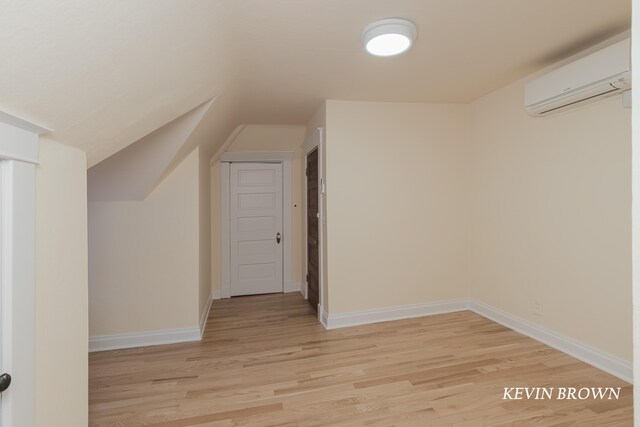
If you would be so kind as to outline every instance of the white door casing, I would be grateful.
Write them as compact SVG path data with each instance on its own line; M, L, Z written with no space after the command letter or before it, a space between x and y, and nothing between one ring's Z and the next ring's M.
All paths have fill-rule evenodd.
M2 325L4 324L2 315L3 311L2 307L3 295L2 297L3 290L1 274L2 270L2 234L3 236L2 229L0 225L0 374L4 373L4 366L2 362L2 354L3 350L6 345L3 345L2 337L3 333L2 329L3 329ZM0 224L2 224L3 213L1 208L2 204L4 190L2 184L3 181L2 176L3 163L0 159ZM3 423L3 412L7 412L3 410L2 395L0 392L0 427L2 427ZM7 297L5 294L5 298Z
M278 163L231 163L230 168L230 265L230 296L283 292L283 213L282 165Z
M0 111L0 173L2 177L0 194L0 246L1 340L0 345L1 373L9 373L13 378L11 385L2 395L0 406L0 424L4 427L16 426L29 427L34 426L34 388L35 384L34 369L35 341L35 181L39 135L50 130Z
M2 188L0 237L1 241L1 259L2 318L1 322L2 336L1 354L2 362L2 373L9 373L13 379L10 388L2 393L2 426L30 426L34 424L33 408L34 404L35 322L35 165L21 161L9 160L1 160Z
M283 194L283 231L282 235L283 255L283 271L284 291L299 288L301 284L292 282L292 239L288 236L292 236L292 186L291 182L292 170L292 163L295 153L291 151L271 151L267 152L225 152L220 157L220 229L221 233L219 246L221 266L221 285L220 294L221 298L230 298L231 294L230 287L230 273L231 267L230 252L230 166L234 163L278 163L282 165Z

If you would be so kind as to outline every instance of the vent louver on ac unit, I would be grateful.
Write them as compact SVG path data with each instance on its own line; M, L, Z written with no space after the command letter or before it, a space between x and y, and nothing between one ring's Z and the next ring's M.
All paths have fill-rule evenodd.
M525 86L525 107L528 113L539 116L551 113L556 111L617 94L631 88L630 57L630 40L626 39L598 51L548 73L529 82Z

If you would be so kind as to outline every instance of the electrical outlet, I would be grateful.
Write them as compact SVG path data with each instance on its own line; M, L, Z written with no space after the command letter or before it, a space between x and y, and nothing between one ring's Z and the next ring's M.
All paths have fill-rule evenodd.
M542 317L543 315L543 303L542 299L538 298L534 298L533 303L533 314L537 316Z

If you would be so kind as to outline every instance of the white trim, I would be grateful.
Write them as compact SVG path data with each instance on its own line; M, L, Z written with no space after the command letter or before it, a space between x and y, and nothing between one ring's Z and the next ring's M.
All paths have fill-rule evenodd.
M284 282L284 288L283 292L285 293L296 292L301 292L302 287L302 283L300 282L294 282L288 281L290 282Z
M212 303L214 299L214 294L215 293L211 292L208 298L208 300L205 309L202 314L200 320L199 326L200 330L200 334L201 340L204 333L206 326L206 324L212 304Z
M9 373L14 379L9 389L2 394L2 426L18 425L23 426L32 426L34 422L32 413L34 402L34 378L33 369L35 350L35 184L35 165L28 163L11 160L5 160L1 165L2 181L1 229L0 234L1 238L2 328L2 370Z
M279 163L287 160L291 161L294 157L294 151L283 151L281 152L271 151L269 152L226 152L221 155L220 162L277 162Z
M221 183L221 213L220 217L221 223L221 245L220 249L221 257L221 298L230 298L230 238L229 219L230 211L229 207L230 175L230 163L220 163Z
M273 162L282 164L283 192L283 234L282 238L283 246L283 292L287 292L286 287L291 284L292 268L292 189L292 180L291 165L294 152L231 152L222 154L220 159L221 187L221 248L220 246L222 275L221 298L230 298L231 294L230 289L230 232L229 228L230 212L229 200L230 188L230 162L249 163L266 163ZM298 283L298 290L301 288Z
M0 172L1 176L0 231L0 268L1 318L0 368L13 376L14 380L9 389L2 394L0 425L32 427L34 423L34 393L35 381L33 369L35 352L35 197L36 164L38 159L38 126L0 111Z
M325 329L329 329L328 326L328 315L321 304L320 305L319 303L317 312L318 314L318 319L321 324Z
M89 352L134 348L155 345L160 345L178 343L200 341L201 339L200 330L198 326L190 328L174 329L153 331L138 333L116 334L90 337L89 342Z
M4 111L0 110L0 122L5 123L13 127L21 129L37 136L42 134L49 133L53 133L52 129L39 125L27 120Z
M38 136L25 130L14 127L0 121L0 134L3 138L0 138L0 158L7 160L15 160L32 164L36 164L38 160Z
M89 352L93 352L141 347L168 344L199 341L202 339L212 305L213 299L220 299L218 291L212 291L209 296L206 307L200 318L199 327L163 330L135 333L115 334L89 337Z
M562 335L558 333L476 300L469 298L469 309L482 316L522 334L534 339L617 377L631 383L633 382L633 372L631 363L605 352Z
M633 370L632 363L531 322L471 298L463 298L416 305L410 305L344 313L333 315L327 314L320 304L318 315L321 324L327 329L333 329L410 318L420 317L462 311L468 310L542 343L630 383L633 383Z
M304 281L306 282L301 283L301 287L300 291L304 298L304 299L308 299L308 282Z
M433 315L468 310L468 304L465 298L458 299L437 301L431 303L411 305L368 310L337 314L327 316L326 325L326 329L333 329L395 320Z
M291 159L288 160L282 159L283 177L283 229L285 232L283 237L282 235L283 247L283 292L286 292L285 288L286 284L291 282L292 270L292 242L293 238L292 229L292 219L291 217L293 204L292 203L291 163Z
M212 299L215 300L220 300L222 298L221 291L222 290L214 290L212 293Z

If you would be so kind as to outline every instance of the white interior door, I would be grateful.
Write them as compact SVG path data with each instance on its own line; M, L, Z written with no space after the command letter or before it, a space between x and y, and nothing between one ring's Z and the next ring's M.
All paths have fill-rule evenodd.
M0 358L1 362L0 379L1 402L0 417L2 427L32 427L34 423L34 405L35 285L35 165L24 162L3 159L0 163L0 330Z
M2 183L2 169L4 162L0 160L0 375L4 374L2 359L3 359L3 352L8 351L7 347L9 343L5 343L2 339L3 319L2 315L3 311L2 309L3 295L2 295L4 287L2 283L2 244L3 238L2 215L3 186ZM3 408L2 392L0 392L0 427L3 427L3 418L6 416L2 413L6 412Z
M282 165L278 163L231 163L230 168L230 261L231 265L230 284L230 296L283 292L283 239L289 237L283 235L283 204Z
M0 111L0 364L0 389L1 393L0 408L1 427L34 427L35 303L35 188L36 166L38 159L38 135L48 130Z

